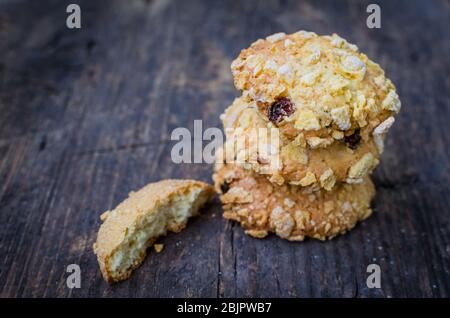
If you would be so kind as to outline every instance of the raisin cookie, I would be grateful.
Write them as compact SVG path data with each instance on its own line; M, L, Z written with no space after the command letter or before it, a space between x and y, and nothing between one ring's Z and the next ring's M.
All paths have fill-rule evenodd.
M280 133L278 128L267 123L258 111L255 102L248 102L241 96L235 100L231 106L227 108L221 117L224 127L227 140L225 144L225 150L219 159L228 163L232 162L240 166L266 176L270 181L279 185L286 183L303 187L322 188L331 191L338 182L356 183L360 182L379 164L380 149L373 134L361 136L357 147L352 147L344 142L332 143L326 147L306 147L306 141L299 136L293 140ZM377 135L383 143L385 131Z
M128 198L112 210L102 214L101 218L103 222L99 230L96 243L94 245L94 251L97 256L101 271L105 280L111 283L127 279L137 267L141 264L145 257L147 248L151 246L158 237L165 234L169 231L174 232L179 232L186 226L188 218L197 214L200 207L216 193L212 186L202 182L191 180L165 180L149 184L138 191L130 193Z
M243 96L247 101L255 103L263 119L280 128L281 133L292 139L299 137L306 141L306 146L316 147L325 147L335 142L343 141L352 147L357 147L360 139L366 139L380 126L385 127L392 124L394 115L400 111L401 104L394 85L385 75L380 66L372 61L354 45L335 34L328 36L319 36L312 32L301 31L289 35L278 33L255 42L247 49L242 50L237 59L231 65L235 86L243 92ZM382 148L382 139L378 138L378 146Z
M357 222L365 219L371 215L370 203L375 193L374 186L367 176L361 184L348 184L342 183L331 192L322 190L312 192L297 186L284 185L280 186L273 184L260 175L256 174L232 164L222 164L218 163L215 168L214 180L216 189L221 194L220 199L223 205L224 213L224 218L239 222L248 235L258 238L264 238L270 231L282 238L294 241L302 241L306 236L321 240L330 239L353 228Z

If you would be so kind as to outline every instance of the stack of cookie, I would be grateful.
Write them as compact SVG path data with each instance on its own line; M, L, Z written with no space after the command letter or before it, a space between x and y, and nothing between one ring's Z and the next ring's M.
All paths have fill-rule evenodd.
M352 228L357 222L371 215L370 202L376 192L369 175L377 165L384 146L384 138L401 106L395 87L378 64L374 63L355 46L335 34L331 36L319 36L311 32L301 31L290 35L278 33L257 41L241 52L239 56L232 64L235 86L243 92L221 116L227 139L223 150L219 151L213 177L224 208L224 217L240 222L249 235L260 238L272 232L283 238L291 240L302 240L306 237L321 239L331 238Z

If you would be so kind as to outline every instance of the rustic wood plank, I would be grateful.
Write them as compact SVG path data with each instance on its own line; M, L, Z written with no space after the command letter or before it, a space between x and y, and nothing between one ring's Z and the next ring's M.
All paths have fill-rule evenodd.
M0 297L241 297L448 297L450 293L449 149L450 137L446 131L450 110L450 82L449 1L379 1L382 9L382 29L373 31L365 27L367 1L164 1L81 1L83 25L82 30L68 30L65 26L65 7L69 2L48 0L38 2L8 1L0 5L0 183ZM194 178L210 182L211 166L204 164L173 164L170 159L170 132L177 127L193 128L194 119L202 119L204 127L220 127L219 115L238 93L233 87L229 66L234 57L254 40L278 31L293 32L303 28L324 34L336 32L356 44L372 58L380 63L397 86L404 107L389 136L381 165L374 174L377 191L373 216L346 235L325 243L308 240L302 243L287 242L274 237L258 240L246 236L240 227L221 218L221 208L217 201L210 203L200 217L193 219L185 231L160 239L166 248L159 254L152 252L130 280L110 287L102 281L91 247L100 223L99 214L120 202L132 190L148 182L165 178ZM82 272L82 288L70 290L65 286L65 267L72 263L80 264ZM382 271L382 289L367 289L365 268L371 263L380 264Z

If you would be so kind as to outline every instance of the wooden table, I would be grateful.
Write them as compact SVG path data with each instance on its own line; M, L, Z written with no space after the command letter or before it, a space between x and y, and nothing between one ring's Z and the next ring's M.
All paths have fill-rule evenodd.
M5 1L0 6L0 295L6 297L199 297L270 296L285 297L450 297L449 147L450 89L450 1L378 1L382 10L382 29L367 29L366 24L368 2L344 1L137 1L78 1L82 11L82 29L66 29L66 7L71 1ZM300 29L312 30L320 34L337 33L357 45L384 68L397 87L403 104L403 109L389 135L382 163L373 175L377 188L373 216L348 234L327 242L308 240L302 243L288 242L273 236L260 240L246 236L240 227L221 218L221 208L217 200L207 206L200 217L192 220L185 231L159 240L166 246L160 255L151 250L149 257L128 281L109 287L101 277L92 248L100 224L99 215L124 199L128 192L152 181L167 178L194 178L210 182L212 167L207 164L173 164L170 158L170 133L177 127L193 128L194 119L203 119L203 127L221 127L219 115L238 93L234 88L229 66L240 50L255 40L275 32L293 32ZM369 289L366 284L368 264L377 263L381 269L381 289ZM78 264L81 269L81 289L69 289L66 285L68 264Z

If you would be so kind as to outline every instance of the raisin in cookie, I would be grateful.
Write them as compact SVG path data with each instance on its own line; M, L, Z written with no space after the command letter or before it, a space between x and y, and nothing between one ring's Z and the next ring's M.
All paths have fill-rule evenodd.
M200 207L215 194L212 186L202 182L191 180L165 180L149 184L138 191L130 193L128 198L112 210L102 214L103 223L100 227L94 249L102 273L105 280L111 283L127 279L135 269L141 264L145 257L147 248L151 246L158 237L165 234L169 231L174 232L180 232L186 225L188 218L197 214Z
M225 218L239 222L245 230L248 235L259 238L264 238L270 231L282 238L294 241L302 241L306 236L322 240L330 239L353 228L357 222L365 219L371 215L370 203L375 193L374 185L367 176L361 184L341 184L331 192L322 190L312 192L297 186L284 185L280 186L270 183L266 178L232 164L217 164L213 177L217 191L221 193L220 198L223 205Z
M317 147L325 147L334 142L344 141L352 148L356 147L360 138L366 139L381 125L381 130L392 124L394 115L400 111L401 104L394 85L385 75L379 65L373 62L355 46L335 34L331 36L320 36L311 32L300 31L289 35L278 33L254 42L248 49L244 49L232 64L235 87L243 92L243 97L250 102L254 102L262 116L265 120L280 128L280 132L292 139L299 136L306 141L306 146ZM382 140L378 138L379 147L382 148Z
M231 106L227 108L221 117L224 127L227 140L225 144L225 151L218 158L229 163L232 162L240 166L264 175L272 182L281 185L285 183L306 187L321 188L331 191L338 182L356 183L361 182L379 163L380 150L373 134L360 136L356 147L349 146L345 141L331 143L325 147L305 147L306 141L298 135L295 139L291 139L280 133L278 128L267 123L258 111L254 102L248 102L242 97L236 99ZM378 135L382 143L384 136L384 132Z

